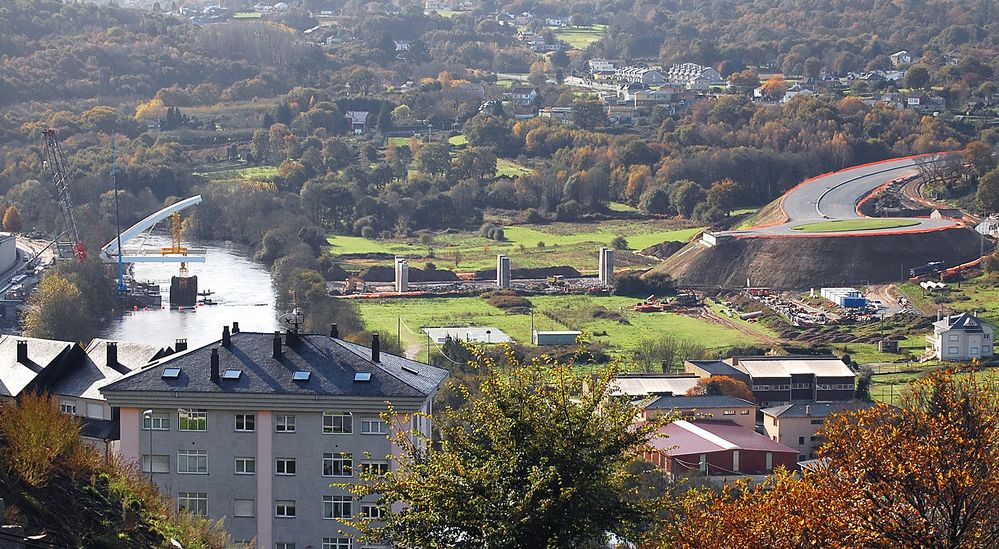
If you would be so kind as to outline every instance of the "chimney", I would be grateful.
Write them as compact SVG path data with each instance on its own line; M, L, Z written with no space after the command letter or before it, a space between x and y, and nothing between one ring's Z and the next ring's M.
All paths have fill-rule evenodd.
M806 405L805 408L805 416L811 416L811 407L810 405Z
M335 338L339 338L338 324L336 323L331 323L330 332L330 337Z
M229 348L231 345L231 338L229 326L227 325L223 327L221 343L222 347Z
M232 334L235 334L240 332L239 326L239 322L233 322L232 327L232 331L231 329Z
M28 361L28 342L25 340L17 340L16 353L17 362L19 363L26 364Z
M220 382L220 361L218 348L213 348L211 352L211 368L210 377L212 381L217 383Z
M281 339L280 332L275 331L273 339L273 352L272 357L276 359L281 358L282 354L282 343Z
M175 344L175 352L180 352L188 350L188 344L186 339L176 339Z
M297 333L293 330L286 331L286 345L290 348L297 346L299 342L299 337Z
M106 365L110 368L115 369L118 365L117 342L108 342L106 346Z
M372 334L371 355L371 360L376 363L380 362L380 343L378 334Z

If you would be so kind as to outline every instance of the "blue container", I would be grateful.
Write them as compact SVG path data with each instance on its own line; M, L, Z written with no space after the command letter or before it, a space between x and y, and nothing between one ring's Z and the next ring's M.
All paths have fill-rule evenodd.
M866 306L866 299L862 297L843 297L842 300L842 307L847 308L861 308Z

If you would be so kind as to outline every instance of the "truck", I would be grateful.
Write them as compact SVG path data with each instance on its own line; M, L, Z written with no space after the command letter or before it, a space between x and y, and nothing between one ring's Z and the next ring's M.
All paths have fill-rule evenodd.
M934 261L921 266L915 267L910 269L910 277L912 278L927 275L934 274L944 269L946 265L940 261Z

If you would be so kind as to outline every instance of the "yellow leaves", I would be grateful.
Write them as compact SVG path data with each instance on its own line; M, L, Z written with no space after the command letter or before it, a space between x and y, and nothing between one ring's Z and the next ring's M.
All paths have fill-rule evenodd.
M136 108L135 120L150 119L157 119L165 117L166 111L166 106L160 98L155 98L146 102L139 102Z

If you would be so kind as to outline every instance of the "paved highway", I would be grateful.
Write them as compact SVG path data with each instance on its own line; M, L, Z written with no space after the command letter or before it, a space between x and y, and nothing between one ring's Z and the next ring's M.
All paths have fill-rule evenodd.
M874 235L924 231L961 226L956 222L945 219L911 218L919 224L901 228L831 233L811 233L803 231L793 231L794 227L806 224L832 220L844 220L864 218L856 212L857 204L865 197L891 180L917 174L916 160L912 158L901 158L887 161L853 167L807 180L786 193L782 200L781 207L787 218L786 222L766 227L756 227L744 230L719 233L742 238L758 236Z

